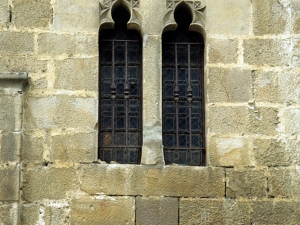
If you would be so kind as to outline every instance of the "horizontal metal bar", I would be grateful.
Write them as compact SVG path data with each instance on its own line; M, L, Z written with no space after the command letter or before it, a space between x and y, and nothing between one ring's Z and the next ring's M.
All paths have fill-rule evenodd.
M113 148L111 149L120 148L136 148L141 149L141 147L139 146L102 146L100 147L99 148L99 149L103 149L102 150L106 148Z
M100 41L111 42L134 42L141 43L141 40L122 40L108 39L100 39Z
M200 43L194 42L191 43L187 42L163 42L163 44L168 44L173 45L178 44L179 45L183 44L198 45L204 45L204 43Z
M194 150L203 151L206 149L204 148L168 148L164 147L164 150L174 151L179 150Z

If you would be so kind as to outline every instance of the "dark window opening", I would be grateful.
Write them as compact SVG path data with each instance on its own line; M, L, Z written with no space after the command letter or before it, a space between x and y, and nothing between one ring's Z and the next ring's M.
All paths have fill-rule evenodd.
M192 19L187 9L183 7L178 7L175 11L174 16L178 26L177 30L164 33L162 38L163 46L162 50L163 58L163 66L162 70L163 76L163 139L165 164L178 164L196 166L201 166L205 165L205 132L204 97L204 77L203 73L204 57L204 43L202 35L196 32L187 31Z
M126 9L121 6L114 10L112 15L115 22L115 28L101 31L99 36L100 58L99 101L99 158L103 161L109 163L113 161L125 164L139 164L141 157L142 135L142 76L142 44L140 35L137 31L131 30L127 30L127 23L130 17Z

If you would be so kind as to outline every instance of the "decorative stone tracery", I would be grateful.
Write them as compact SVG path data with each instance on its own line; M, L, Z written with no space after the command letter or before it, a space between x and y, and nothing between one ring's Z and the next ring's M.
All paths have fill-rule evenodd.
M141 26L142 26L140 12L139 6L141 1L137 0L102 0L98 3L100 3L100 25L101 29L106 28L113 28L114 26L114 20L113 22L111 11L117 6L121 4L130 12L131 17L128 23L128 28L131 29L135 29L140 30Z
M191 15L193 19L191 24L190 26L190 30L195 30L195 27L199 27L200 26L203 30L206 22L205 18L204 11L206 7L206 4L204 0L199 1L199 0L190 1L174 0L167 0L166 3L166 7L168 11L164 17L164 29L165 31L169 30L173 30L176 29L177 25L174 18L174 11L179 4L184 4L189 8L192 15Z

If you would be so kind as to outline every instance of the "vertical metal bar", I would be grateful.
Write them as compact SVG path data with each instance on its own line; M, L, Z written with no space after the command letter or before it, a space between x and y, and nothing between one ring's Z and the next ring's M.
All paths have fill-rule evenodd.
M111 88L112 110L112 128L112 142L114 142L115 138L115 128L114 130L115 122L114 124L115 116L115 97L116 99L115 93L116 95L115 90L116 86L115 85L115 56L114 52L115 50L114 41L112 41L112 83ZM111 144L114 146L114 143Z
M128 72L127 74L128 68L128 58L127 60L128 55L127 44L128 44L126 40L125 43L125 85L124 89L125 107L125 134L125 145L128 146L128 110L129 94L128 77Z
M180 147L179 146L179 127L178 108L179 95L178 78L178 67L177 50L177 44L175 44L175 90L174 92L175 96L174 101L175 99L175 103L176 117L175 115L176 123L176 148Z
M191 111L192 111L191 105L192 101L192 90L191 83L190 62L191 64L190 59L190 44L188 44L188 102L189 106L188 104L189 110L189 147L192 148L192 121L191 117L192 115Z

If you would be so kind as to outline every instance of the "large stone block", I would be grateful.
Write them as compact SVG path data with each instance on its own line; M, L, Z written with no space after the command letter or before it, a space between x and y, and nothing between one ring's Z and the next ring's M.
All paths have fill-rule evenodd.
M54 200L66 198L68 191L73 191L77 188L78 184L76 180L76 173L74 168L55 168L51 166L46 167L37 167L25 171L23 177L24 180L22 189L23 191L22 195L23 199L30 202L40 200L47 199Z
M269 34L279 34L286 33L286 29L288 24L289 17L288 6L284 1L270 0L263 0L265 1L257 0L252 1L253 11L253 30L254 34L259 36Z
M97 160L97 137L96 131L91 133L61 133L60 135L56 135L52 136L51 147L50 160L53 161L57 160L67 162L67 161L80 162L91 162Z
M33 54L34 52L34 38L33 34L29 33L13 32L0 32L0 44L1 42L0 49L0 53L6 55L16 55Z
M43 28L49 28L51 21L52 23L53 17L53 9L51 4L51 0L41 0L37 1L33 0L14 0L13 5L13 21L17 27Z
M278 167L276 168L270 168L269 171L268 183L269 191L269 195L275 197L285 197L300 196L300 173L299 169L291 168L287 167L281 168L282 167Z
M238 134L247 133L251 114L250 113L248 109L248 108L240 106L235 107L229 107L219 106L221 107L214 106L210 106L208 112L208 125L210 132L212 132L220 134Z
M249 203L245 201L238 201L226 199L226 200L199 199L189 199L182 198L180 201L180 211L179 224L191 224L204 225L208 224L219 225L229 225L250 224L250 217L251 207Z
M298 34L300 33L300 2L297 0L291 0L290 3L292 11L292 19L293 17L292 23L292 27L293 33Z
M142 166L107 165L95 164L83 166L83 171L81 189L82 190L90 194L103 193L107 195L124 195L171 196L210 197L220 197L224 196L224 170L220 168L194 167L169 166L157 168Z
M207 41L208 45L209 57L209 63L221 63L226 64L233 63L237 64L238 54L238 40L236 39L217 39L209 38Z
M233 138L212 136L209 140L209 143L207 151L209 155L209 161L211 166L221 166L230 167L234 166L238 167L253 166L255 162L253 155L252 144L250 140L246 138L240 137Z
M22 134L22 152L21 150L22 156L22 160L25 162L30 162L34 163L43 162L43 157L44 149L46 148L45 144L46 140L45 138L46 136L46 132L41 130L42 131L30 131L25 130Z
M57 0L54 5L54 27L56 30L77 31L85 31L98 32L100 25L100 15L99 0L92 0L87 2L80 0Z
M5 26L6 24L9 20L9 1L7 0L2 0L0 3L0 26Z
M69 206L67 206L68 208L67 210L66 206L61 206L61 204L59 203L54 205L56 206L48 206L44 208L44 213L43 220L45 224L46 225L61 225L66 224L67 218L69 217L69 213L66 212L69 211Z
M78 34L62 35L49 33L39 34L38 41L38 54L52 55L53 56L65 54L69 56L80 55L98 55L98 35L82 35Z
M256 197L260 198L267 197L267 178L265 175L265 171L253 169L246 169L243 171L236 171L233 169L226 169L226 176L227 180L226 191L226 197L233 198L242 197L246 197L251 198Z
M19 170L18 166L6 166L0 168L0 181L1 179L0 186L0 201L18 201L19 199Z
M252 223L256 225L279 225L283 224L298 225L300 220L300 216L299 212L300 210L300 206L299 201L283 201L264 200L262 201L255 201L253 204L251 216L252 220Z
M176 198L172 198L158 197L154 198L142 197L137 197L136 200L136 224L139 225L149 225L158 224L169 225L173 225L178 223L178 199Z
M94 129L95 125L97 122L97 102L95 99L91 98L73 97L69 96L59 95L60 96L43 97L45 98L39 97L35 98L33 97L28 97L26 104L25 119L24 126L28 129L41 128L39 129L52 128L80 128L89 128Z
M3 164L9 162L14 162L19 160L21 144L21 135L20 133L2 132L1 137L2 135L2 141L0 141L1 144L0 149L0 163Z
M80 225L84 224L95 225L102 224L109 225L126 224L131 225L135 224L135 202L134 197L98 197L94 198L90 197L84 197L86 198L72 200L71 206L70 217L70 225Z
M252 83L252 78L250 70L235 69L215 68L209 68L208 81L209 79L208 88L208 94L209 102L246 102L252 99L252 89L251 91Z
M285 132L290 135L297 135L300 131L300 122L299 124L300 118L300 109L296 108L289 108L285 110L284 114L285 124L284 123L285 128Z
M244 59L245 63L253 65L257 65L282 66L289 66L291 63L291 53L290 49L292 49L292 44L291 39L249 39L244 41Z
M18 223L18 214L19 212L18 203L7 203L1 204L0 202L0 224L3 225L14 225Z
M55 81L54 88L58 89L73 90L98 90L98 58L92 58L90 59L69 59L61 61L56 61L55 65L56 69L56 75L57 77Z
M251 14L251 2L248 0L243 0L239 1L233 0L218 0L216 1L206 1L206 16L207 20L206 29L207 34L211 34L234 35L245 35L249 34L250 30Z
M20 216L20 220L22 225L27 225L38 224L39 220L40 210L40 205L36 204L32 204L28 205L27 204L23 204L21 210Z

